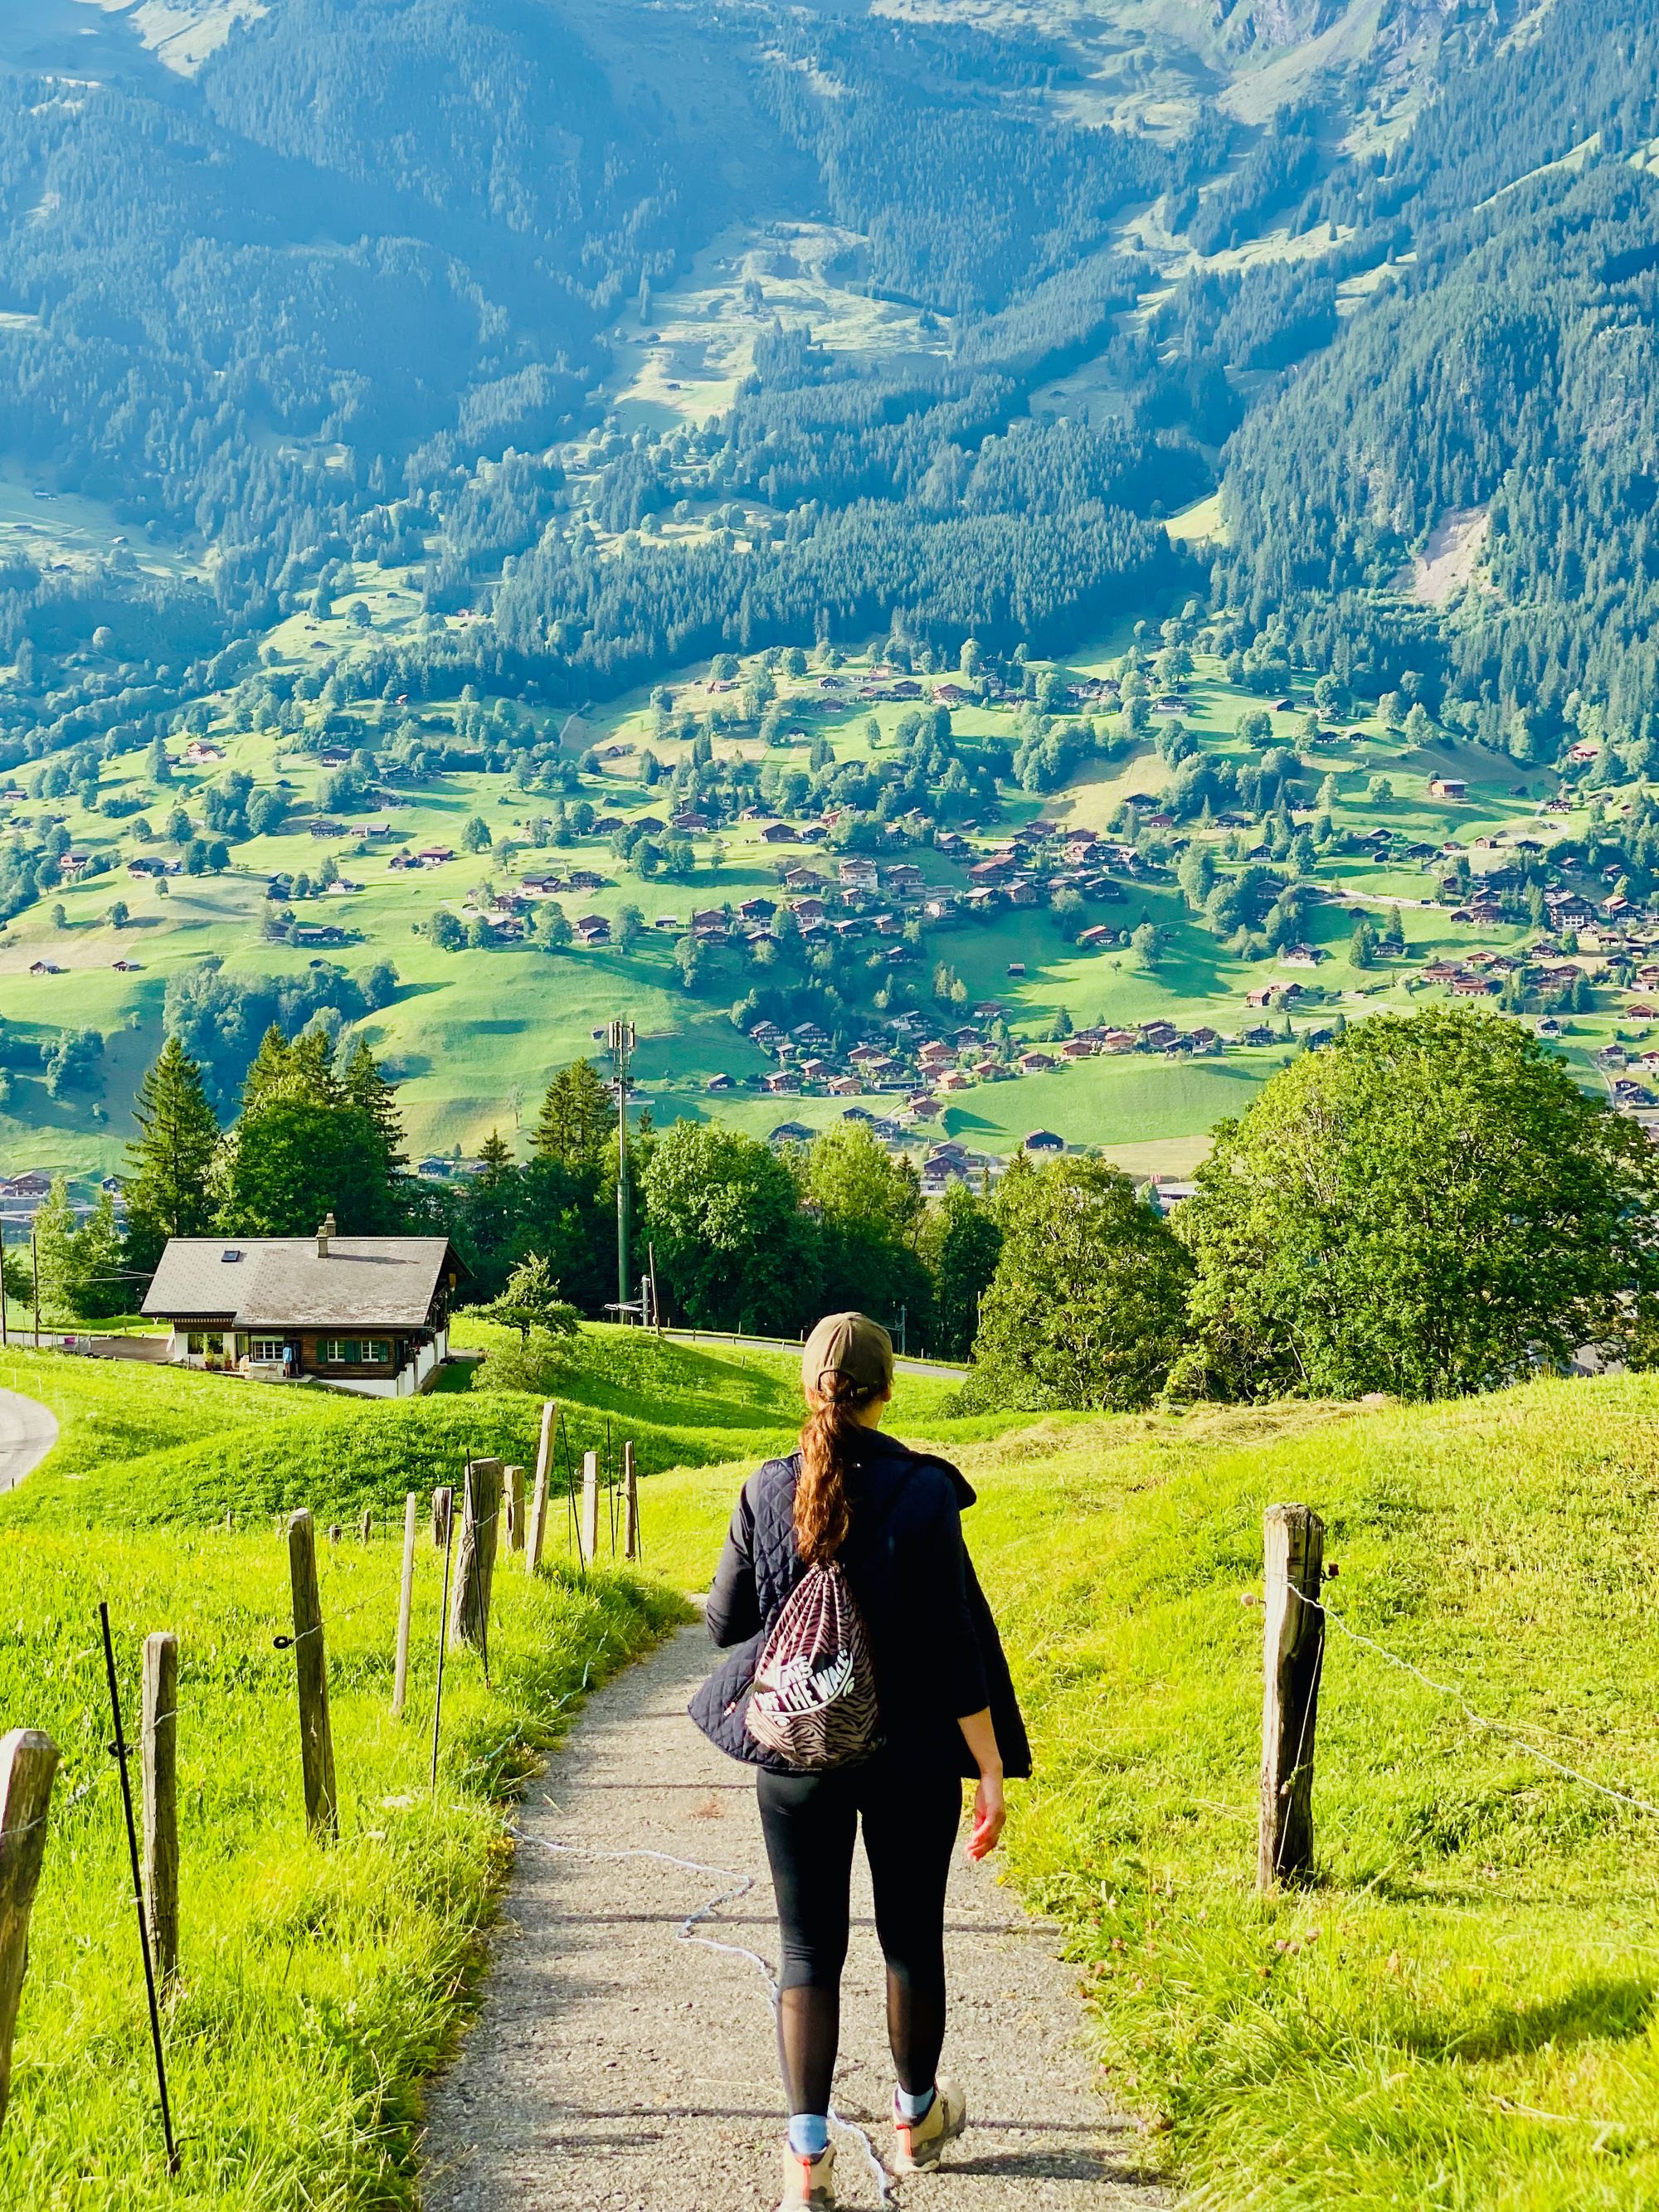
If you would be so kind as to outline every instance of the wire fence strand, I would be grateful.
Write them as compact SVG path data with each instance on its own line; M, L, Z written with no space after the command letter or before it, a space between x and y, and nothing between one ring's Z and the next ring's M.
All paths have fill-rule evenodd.
M1552 1756L1529 1740L1528 1729L1522 1726L1479 1713L1457 1686L1436 1680L1416 1664L1356 1630L1320 1601L1309 1597L1291 1583L1291 1590L1299 1603L1316 1612L1352 1643L1370 1651L1396 1668L1415 1678L1435 1693L1455 1702L1474 1729L1506 1736L1539 1763L1609 1799L1657 1818L1659 1806L1632 1790L1613 1787Z

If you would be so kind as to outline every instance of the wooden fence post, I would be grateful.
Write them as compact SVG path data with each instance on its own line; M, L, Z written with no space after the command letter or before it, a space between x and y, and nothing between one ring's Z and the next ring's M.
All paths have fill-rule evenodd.
M540 1566L544 1539L556 1413L555 1402L548 1400L544 1404L526 1535L526 1571L533 1577Z
M168 1632L148 1635L143 1648L141 1734L144 1889L151 1957L157 1978L164 1989L177 1975L179 1943L179 1856L177 1805L178 1638Z
M526 1543L526 1479L524 1468L520 1465L507 1465L504 1470L504 1488L508 1547L514 1552L524 1552Z
M0 1738L0 2122L3 2122L9 2087L13 2039L27 1961L27 1928L45 1855L48 1808L59 1753L54 1741L41 1731L19 1729Z
M432 1527L434 1547L442 1552L448 1543L451 1519L453 1505L453 1489L443 1485L434 1489L432 1495Z
M338 1524L333 1524L329 1527L327 1533L328 1542L331 1547L337 1547L341 1541L343 1532L342 1527Z
M413 1579L419 1516L419 1494L412 1490L406 1497L393 1694L392 1710L394 1717L402 1717L405 1701L411 1621Z
M487 1656L489 1617L498 1540L503 1469L499 1459L474 1460L467 1467L449 1624L449 1643L471 1644Z
M1265 1575L1264 1691L1258 1869L1259 1890L1306 1876L1313 1857L1312 1790L1318 1692L1324 1644L1324 1621L1321 1604L1324 1524L1306 1505L1269 1506L1265 1520Z
M623 1444L623 1558L626 1562L635 1563L640 1556L638 1492L634 1443L630 1440Z
M337 1836L337 1801L328 1700L326 1660L316 1567L314 1527L310 1511L302 1508L293 1514L288 1525L306 1818L308 1830L329 1838Z
M584 1454L581 1508L579 1534L581 1566L587 1568L595 1563L598 1548L599 1513L599 1460L597 1452L590 1451Z
M372 1540L373 1528L373 1518L371 1510L366 1508L362 1516L360 1529L361 1539L366 1546Z

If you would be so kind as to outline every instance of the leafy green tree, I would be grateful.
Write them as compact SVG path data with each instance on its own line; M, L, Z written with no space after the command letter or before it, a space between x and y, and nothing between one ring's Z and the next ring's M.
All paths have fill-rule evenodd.
M1374 965L1377 954L1379 939L1375 926L1368 917L1362 916L1356 925L1350 942L1350 960L1354 968L1362 970L1369 969Z
M687 992L695 992L702 980L708 963L708 957L705 945L694 933L688 932L677 939L674 947L673 958L683 985Z
M1218 1125L1214 1151L1174 1224L1194 1264L1190 1345L1176 1381L1190 1393L1256 1398L1297 1392L1345 1398L1373 1389L1421 1399L1492 1387L1591 1343L1627 1354L1659 1316L1659 1258L1652 1235L1659 1158L1639 1126L1587 1097L1560 1061L1516 1023L1455 1006L1367 1021L1276 1073L1243 1117Z
M813 1242L791 1166L763 1144L730 1129L678 1121L656 1144L643 1180L645 1227L655 1249L664 1300L695 1326L733 1327L765 1333L790 1332L813 1313L817 1304Z
M428 933L434 945L439 949L447 951L455 951L463 949L466 942L466 933L459 918L447 908L440 908L433 914L428 927Z
M46 1327L64 1327L77 1318L80 1273L76 1247L76 1219L64 1177L54 1178L46 1200L36 1209L33 1227L33 1255L40 1318Z
M476 854L489 848L493 842L489 825L481 816L474 815L466 821L460 834L463 848L470 854Z
M72 1243L75 1270L74 1304L77 1317L87 1320L107 1319L131 1310L137 1302L137 1285L125 1265L124 1244L111 1194L106 1191L76 1233Z
M206 1096L201 1066L187 1054L176 1035L171 1035L140 1083L133 1109L140 1133L128 1146L130 1176L125 1191L129 1264L143 1272L153 1270L169 1237L205 1235L210 1229L213 1214L210 1178L220 1138L218 1123Z
M546 1256L532 1253L514 1268L501 1293L481 1310L484 1317L519 1331L521 1346L527 1348L532 1329L555 1338L574 1336L580 1318L576 1308L565 1300Z
M3 1281L3 1295L9 1307L29 1310L32 1304L33 1276L31 1260L27 1249L15 1247L0 1253L0 1276Z
M105 1192L84 1222L78 1222L63 1177L58 1177L35 1216L33 1245L39 1273L40 1311L43 1326L62 1328L77 1321L106 1319L127 1310L134 1301L123 1258L122 1241L110 1194ZM22 1285L25 1302L33 1300L32 1276Z
M1002 1242L994 1273L981 1298L967 1401L973 1406L1032 1409L1121 1409L1147 1405L1161 1389L1180 1350L1190 1263L1164 1219L1138 1197L1128 1176L1102 1161L1066 1158L1038 1170L1022 1156L1011 1168L997 1196L996 1216Z
M625 954L632 951L644 933L644 917L637 905L628 903L619 908L613 927L613 939L620 951Z
M907 1328L922 1338L929 1325L930 1283L915 1248L923 1214L918 1174L909 1159L890 1154L866 1127L842 1121L817 1139L807 1153L804 1181L805 1201L819 1220L823 1302L828 1310L862 1310L887 1322L896 1322L902 1310Z
M1002 1237L991 1203L963 1182L953 1182L938 1204L928 1208L920 1232L917 1249L931 1280L933 1313L929 1346L947 1358L967 1358L977 1331L981 1299L994 1273Z
M291 1237L307 1236L331 1212L343 1235L380 1234L394 1224L395 1210L375 1127L361 1108L323 1106L284 1095L239 1120L230 1133L220 1188L218 1224L223 1234Z

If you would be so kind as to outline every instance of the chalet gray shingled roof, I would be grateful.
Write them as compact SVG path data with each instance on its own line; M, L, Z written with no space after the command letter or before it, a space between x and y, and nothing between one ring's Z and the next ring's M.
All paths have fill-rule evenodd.
M326 1257L319 1257L316 1238L175 1238L169 1240L142 1309L146 1316L223 1316L228 1327L423 1327L449 1261L450 1243L440 1237L357 1237L334 1236Z

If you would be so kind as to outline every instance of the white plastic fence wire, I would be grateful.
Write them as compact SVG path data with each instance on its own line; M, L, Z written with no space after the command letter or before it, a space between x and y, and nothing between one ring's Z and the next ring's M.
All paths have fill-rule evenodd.
M650 1862L680 1871L706 1876L731 1884L684 1918L676 1929L674 1940L743 1960L753 1966L763 1979L775 2021L780 2000L778 1984L769 1963L748 1947L696 1932L724 1909L750 1895L757 1887L757 1878L731 1869L693 1861L643 1847L606 1849L572 1844L532 1834L517 1826L511 1830L520 1841L532 1844L552 1854L599 1863ZM827 2115L832 2127L854 2138L867 2164L884 2206L897 2205L891 2179L866 2130L838 2112L832 2104Z
M1524 1726L1482 1715L1471 1706L1459 1687L1436 1680L1412 1662L1356 1631L1319 1600L1310 1598L1291 1583L1291 1594L1302 1605L1322 1614L1326 1621L1351 1642L1371 1652L1400 1670L1414 1677L1435 1693L1455 1701L1473 1729L1508 1737L1539 1763L1609 1799L1658 1818L1659 1806L1632 1791L1613 1787L1565 1764L1539 1747Z

